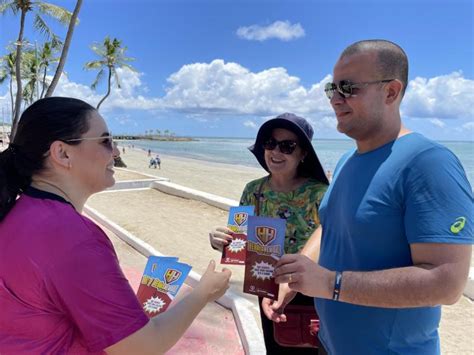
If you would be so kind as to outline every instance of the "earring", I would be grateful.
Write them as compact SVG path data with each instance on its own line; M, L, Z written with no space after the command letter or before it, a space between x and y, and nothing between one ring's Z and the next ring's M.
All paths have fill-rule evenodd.
M304 159L300 159L302 160L299 162L304 163Z

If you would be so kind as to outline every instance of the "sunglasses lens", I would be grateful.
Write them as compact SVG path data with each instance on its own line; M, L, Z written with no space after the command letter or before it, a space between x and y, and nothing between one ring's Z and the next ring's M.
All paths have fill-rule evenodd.
M336 89L336 85L333 83L326 83L325 88L325 92L328 99L332 99L333 95L334 97L334 92Z
M263 143L263 148L266 150L274 150L276 148L277 142L273 139L269 139Z
M338 91L346 98L350 97L352 94L352 92L353 86L351 82L346 80L342 80L339 84L339 89Z
M293 141L288 140L284 140L286 141L282 141L278 143L280 151L284 154L292 154L294 151L296 147L297 143Z

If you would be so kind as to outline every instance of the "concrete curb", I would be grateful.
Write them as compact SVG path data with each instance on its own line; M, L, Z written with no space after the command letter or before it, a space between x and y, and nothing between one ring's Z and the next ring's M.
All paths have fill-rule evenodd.
M127 180L119 181L114 184L114 186L110 187L104 191L114 191L128 189L150 188L150 185L154 182L159 180L155 178L155 179L132 180Z
M151 187L165 193L189 199L200 201L215 207L225 210L229 210L230 206L238 206L239 202L235 200L230 199L209 193L204 192L186 187L176 184L170 182L160 181L156 181L151 183Z
M262 334L256 322L251 309L256 307L252 303L231 291L227 291L223 296L216 301L219 304L226 308L231 309L234 315L240 338L246 354L265 354L266 351ZM159 252L147 243L136 237L94 209L86 205L83 211L92 218L110 230L121 239L146 257L153 255L162 256L163 254ZM191 270L185 282L193 288L198 283L202 276Z
M137 171L126 168L114 167L114 170L119 170L135 174L142 175L154 180L167 181L171 180L169 178L161 177L154 175Z

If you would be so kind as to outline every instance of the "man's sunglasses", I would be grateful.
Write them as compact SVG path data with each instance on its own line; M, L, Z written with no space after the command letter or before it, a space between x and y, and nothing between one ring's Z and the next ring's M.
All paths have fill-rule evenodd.
M95 137L90 137L76 138L63 141L67 143L72 142L78 142L88 140L102 140L101 144L102 144L108 149L112 151L114 148L114 143L113 136L111 135L103 135L105 136Z
M278 141L273 138L270 138L263 143L263 148L266 150L273 150L278 146L281 153L286 154L288 155L293 153L295 150L298 144L296 141L290 140L286 140Z
M325 88L325 92L328 99L332 99L336 90L341 95L345 98L348 98L354 95L353 89L359 89L367 86L373 84L386 83L392 81L396 79L387 79L385 80L373 81L369 82L353 83L348 80L342 80L337 84L332 82L326 83Z

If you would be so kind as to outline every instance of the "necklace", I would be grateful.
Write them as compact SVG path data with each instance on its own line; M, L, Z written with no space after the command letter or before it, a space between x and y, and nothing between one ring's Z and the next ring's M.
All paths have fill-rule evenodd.
M32 183L41 183L49 186L55 189L60 192L63 196L62 197L66 199L66 201L72 204L72 200L65 191L60 188L54 184L51 183L44 180L36 179L32 181L34 182Z

